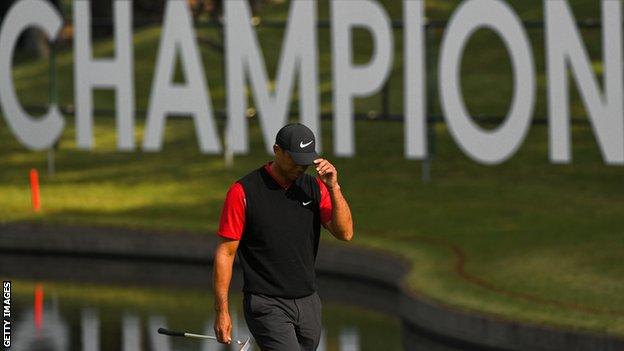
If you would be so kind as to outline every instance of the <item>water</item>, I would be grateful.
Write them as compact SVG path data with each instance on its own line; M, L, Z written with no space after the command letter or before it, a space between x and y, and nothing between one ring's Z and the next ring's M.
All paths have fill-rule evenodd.
M20 255L4 254L0 271L3 280L12 279L12 351L62 350L91 351L148 351L210 351L237 350L236 345L226 346L212 341L163 336L156 332L160 326L187 332L213 335L213 300L211 284L211 266L172 262ZM319 351L400 350L408 349L429 350L455 350L411 334L409 348L404 344L406 330L397 316L396 293L383 287L351 281L344 277L320 276L318 282L323 304L323 331ZM240 274L236 271L230 292L230 312L233 320L233 339L243 339L251 335L246 326L242 312L242 295L240 291Z
M14 293L12 310L14 314L13 351L32 350L81 350L85 351L114 350L130 351L145 350L167 351L172 350L225 350L225 347L211 341L166 337L155 332L160 326L195 333L214 334L212 328L214 315L211 311L212 300L207 292L173 290L168 293L155 292L142 288L72 284L44 283L40 285L44 293L40 323L36 322L35 295L21 292L25 290L35 290L33 283L13 279L13 287L21 293ZM394 337L394 342L384 346L400 349L400 326L398 320L382 314L327 301L324 305L324 332L319 350L373 350L374 339L383 340L389 336ZM231 300L234 337L240 339L250 336L240 309L240 294L234 294Z

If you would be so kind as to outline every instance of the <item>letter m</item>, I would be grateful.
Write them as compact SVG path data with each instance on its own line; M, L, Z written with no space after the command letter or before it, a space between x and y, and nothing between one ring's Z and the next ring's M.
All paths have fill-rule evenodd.
M226 24L225 30L226 42L227 99L228 121L226 141L234 153L248 153L248 133L245 115L247 108L247 97L245 93L245 74L249 75L253 96L259 111L260 123L267 152L272 153L272 147L276 133L287 121L290 100L295 74L299 70L299 82L301 122L309 127L317 137L317 151L320 151L320 141L318 108L319 104L318 91L316 23L316 1L292 1L287 27L278 66L276 84L271 84L268 80L264 60L254 31L252 27L249 7L246 0L224 1ZM269 86L275 86L273 94L269 90Z

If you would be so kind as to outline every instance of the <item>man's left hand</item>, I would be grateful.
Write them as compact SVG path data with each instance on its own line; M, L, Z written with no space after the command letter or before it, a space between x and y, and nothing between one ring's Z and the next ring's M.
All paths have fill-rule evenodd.
M328 188L332 188L338 185L338 177L336 168L327 160L322 158L314 160L314 165L315 163L316 170L319 175L321 180Z

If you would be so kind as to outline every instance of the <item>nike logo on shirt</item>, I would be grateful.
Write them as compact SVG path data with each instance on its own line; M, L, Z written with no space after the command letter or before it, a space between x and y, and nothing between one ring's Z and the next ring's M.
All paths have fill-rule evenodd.
M306 206L312 202L311 200L307 202L302 202L303 206Z

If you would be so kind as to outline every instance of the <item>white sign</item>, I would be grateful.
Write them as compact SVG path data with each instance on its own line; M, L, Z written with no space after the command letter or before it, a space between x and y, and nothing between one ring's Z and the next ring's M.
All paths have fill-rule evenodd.
M503 0L464 0L453 13L442 40L437 72L425 72L425 0L403 0L404 120L404 154L407 159L425 159L428 153L426 138L426 75L438 74L441 105L453 139L469 157L482 164L499 164L512 157L524 141L533 116L536 94L536 78L534 57L526 31L514 10ZM248 83L256 105L267 152L271 153L276 131L286 123L295 80L299 86L301 121L316 133L318 152L321 146L317 22L317 1L292 1L273 90L268 88L270 81L257 36L252 26L249 6L246 0L224 1L228 127L225 136L233 153L248 153L249 146L246 113L247 104L246 87ZM622 5L620 0L602 0L604 88L599 85L567 0L544 0L550 160L555 163L571 163L569 73L574 78L605 163L624 166L624 95L622 33ZM378 92L389 77L395 51L390 19L380 2L374 0L330 1L332 65L334 153L339 156L355 156L353 99L369 96ZM189 114L194 122L200 150L204 153L220 153L222 144L217 132L209 88L207 84L187 2L169 0L166 5L163 28L149 101L143 151L161 151L167 115ZM92 89L113 89L116 93L117 146L119 150L135 150L134 116L135 112L131 1L114 0L115 57L107 59L93 59L91 44L89 0L73 2L74 26L74 63L77 146L88 150L94 146ZM51 41L56 40L63 20L55 8L44 0L22 0L15 3L4 18L0 32L0 102L8 126L25 147L35 150L50 148L61 135L65 121L55 103L42 118L35 118L27 114L19 103L11 77L14 50L19 35L29 27L38 27ZM476 29L489 29L498 35L507 49L513 67L514 91L509 113L496 130L484 130L474 123L465 106L459 79L464 48ZM353 28L362 28L371 33L374 50L369 63L357 66L353 61ZM177 56L187 79L184 85L172 83Z

